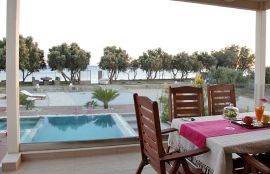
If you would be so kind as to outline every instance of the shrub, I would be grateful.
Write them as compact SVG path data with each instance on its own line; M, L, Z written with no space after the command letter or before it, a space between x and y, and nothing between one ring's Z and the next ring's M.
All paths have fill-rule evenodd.
M86 109L87 108L90 107L94 108L98 106L97 103L97 101L93 100L89 101L85 104Z
M265 82L266 84L270 84L270 67L266 67L265 74L266 72L265 78Z
M194 86L197 87L203 88L205 85L204 80L201 74L200 73L196 73L196 75L194 81Z
M250 76L245 76L243 71L239 70L237 70L225 67L220 67L216 69L217 68L212 67L209 72L208 75L208 79L211 84L224 84L222 83L234 84L240 86L247 84L251 79Z
M169 121L169 100L168 96L169 98L168 90L168 86L165 82L164 87L163 91L164 89L164 91L160 98L159 99L159 103L160 101L162 111L161 112L161 116L160 118L162 122L166 122Z
M93 94L92 98L95 99L99 100L99 101L103 102L104 106L104 109L107 109L108 107L108 103L113 100L117 97L119 96L119 95L118 91L110 89L99 89L95 90L92 94Z

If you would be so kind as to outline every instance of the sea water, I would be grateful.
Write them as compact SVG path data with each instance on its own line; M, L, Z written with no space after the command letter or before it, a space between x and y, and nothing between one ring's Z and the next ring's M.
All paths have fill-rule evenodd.
M35 72L26 78L26 82L31 82L33 77L37 80L42 80L39 78L46 77L51 77L54 81L55 77L59 77L63 81L64 79L61 74L57 71L52 71L49 67L46 69L38 71L40 72ZM91 81L91 83L98 83L98 71L101 71L98 66L91 66L89 65L86 70L82 71L81 72L81 81ZM128 75L130 79L133 79L133 72L128 73L126 72L121 72L118 77L118 80L128 80ZM143 70L139 69L138 68L136 79L146 79L146 74ZM1 81L6 80L6 72L1 70L0 75L0 79ZM172 74L168 72L165 72L163 78L166 79L172 79ZM102 71L103 77L101 78L108 78L108 74L107 71ZM158 73L156 79L162 79L162 73ZM22 81L22 73L20 70L19 76L19 80ZM67 76L70 76L70 71L65 70L64 72L65 72ZM195 74L194 73L190 73L189 78L195 76ZM180 74L179 73L177 77L178 79L180 78Z

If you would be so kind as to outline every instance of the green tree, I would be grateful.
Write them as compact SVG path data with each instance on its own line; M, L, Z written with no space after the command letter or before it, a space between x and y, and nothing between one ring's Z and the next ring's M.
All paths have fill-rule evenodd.
M115 79L116 81L120 72L124 72L126 71L128 67L129 57L125 50L124 50L119 47L118 49L116 46L112 46L110 47L105 47L104 50L104 54L101 58L100 62L99 63L99 67L104 70L107 70L108 72L108 77L111 84L113 79Z
M6 66L5 60L6 58L5 59L6 55L6 40L5 38L2 40L0 40L0 71L4 71Z
M55 70L59 71L65 80L73 83L76 82L80 83L80 73L81 71L86 69L90 61L90 56L91 58L90 52L87 52L79 47L77 43L73 43L69 45L65 43L61 45L52 47L49 51L48 58L48 63L51 69L51 70ZM68 76L64 73L64 69L66 69L70 71L70 77Z
M223 51L213 51L211 54L212 56L216 58L217 61L216 68L221 67L232 67L232 62L231 57L228 56L230 55L226 55Z
M170 68L173 75L173 79L175 80L177 76L177 75L181 69L181 64L180 66L181 62L182 61L177 60L180 59L180 56L173 56L171 61Z
M23 82L24 82L26 78L34 72L38 72L41 68L42 69L46 68L46 64L44 58L44 51L38 48L38 44L35 42L33 42L33 38L31 37L27 37L25 40L26 47L28 48L28 60L27 58L23 58L26 59L25 64L21 63L20 64L20 70L22 71L23 77Z
M92 94L92 96L93 94L92 99L96 99L102 102L103 102L104 106L104 109L107 109L108 107L108 103L113 100L117 97L119 96L119 95L118 91L110 89L99 89L95 90Z
M29 36L25 38L24 37L20 35L19 38L19 68L22 72L23 78L23 82L24 82L26 78L32 74L32 73L37 72L41 69L45 68L46 64L44 58L44 52L38 46L37 42L34 42L32 37ZM0 43L0 69L5 71L6 67L6 42L5 37Z
M204 70L208 70L207 71L213 66L216 66L217 62L216 58L212 56L212 55L207 52L195 52L191 55L196 59L197 59L197 61L201 62L202 67L200 67ZM200 72L202 71L201 69Z
M137 70L139 69L140 65L137 59L132 59L134 60L131 60L128 67L129 71L133 73L133 80L135 80L137 75ZM128 75L128 80L129 78L129 73Z
M159 53L161 64L161 70L160 70L162 73L162 80L164 77L164 75L166 71L170 71L170 66L172 58L172 56L165 52L161 50Z
M151 79L152 78L153 70L154 72L153 68L154 70L155 65L154 65L156 61L155 60L153 57L149 57L151 56L147 53L143 53L143 55L139 57L139 61L141 69L146 72L146 77L147 79Z
M203 66L201 62L196 59L198 58L191 56L190 57L191 70L187 73L192 72L196 72L201 71ZM187 76L186 77L187 79Z
M239 46L233 45L229 47L225 47L225 48L218 51L214 51L210 54L217 60L216 68L221 67L226 67L235 69L237 64L236 62L238 54L239 54Z
M251 53L251 50L245 47L241 47L239 55L237 61L237 69L244 71L249 69L254 66L255 61L255 57L254 54Z
M241 47L236 45L232 45L228 47L225 47L225 48L218 51L213 51L211 55L217 59L217 63L216 68L221 67L227 67L229 68L243 70L243 71L246 70L250 69L254 64L255 57L253 53L252 55L250 49L249 49L245 47Z
M189 73L193 71L197 71L199 69L200 65L199 63L195 61L195 59L191 56L187 55L189 54L185 52L182 52L174 56L173 57L171 63L171 69L173 74L173 78L176 79L176 75L180 72L181 72L181 76L180 79L182 80L186 77L187 77Z
M163 71L167 69L168 65L166 62L166 59L170 56L160 48L156 48L158 49L147 50L149 51L143 53L143 55L139 57L140 66L142 70L146 72L146 75L147 79L156 79L157 73L161 71Z

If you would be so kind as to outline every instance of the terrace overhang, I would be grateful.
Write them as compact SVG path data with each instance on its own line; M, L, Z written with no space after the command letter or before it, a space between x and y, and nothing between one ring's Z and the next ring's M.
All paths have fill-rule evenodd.
M241 9L258 11L259 10L268 10L270 7L270 0L174 0L177 1L188 2L193 3L197 3L202 4L219 6L223 7L236 8Z

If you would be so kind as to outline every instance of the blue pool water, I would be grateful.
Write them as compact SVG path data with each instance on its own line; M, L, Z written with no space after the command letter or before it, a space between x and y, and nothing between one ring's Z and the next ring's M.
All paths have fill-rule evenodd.
M21 143L31 143L54 142L72 141L91 140L106 139L128 137L137 135L134 131L119 114L111 114L109 115L91 115L69 116L52 116L29 118L21 118ZM6 130L6 119L0 119L0 130Z

